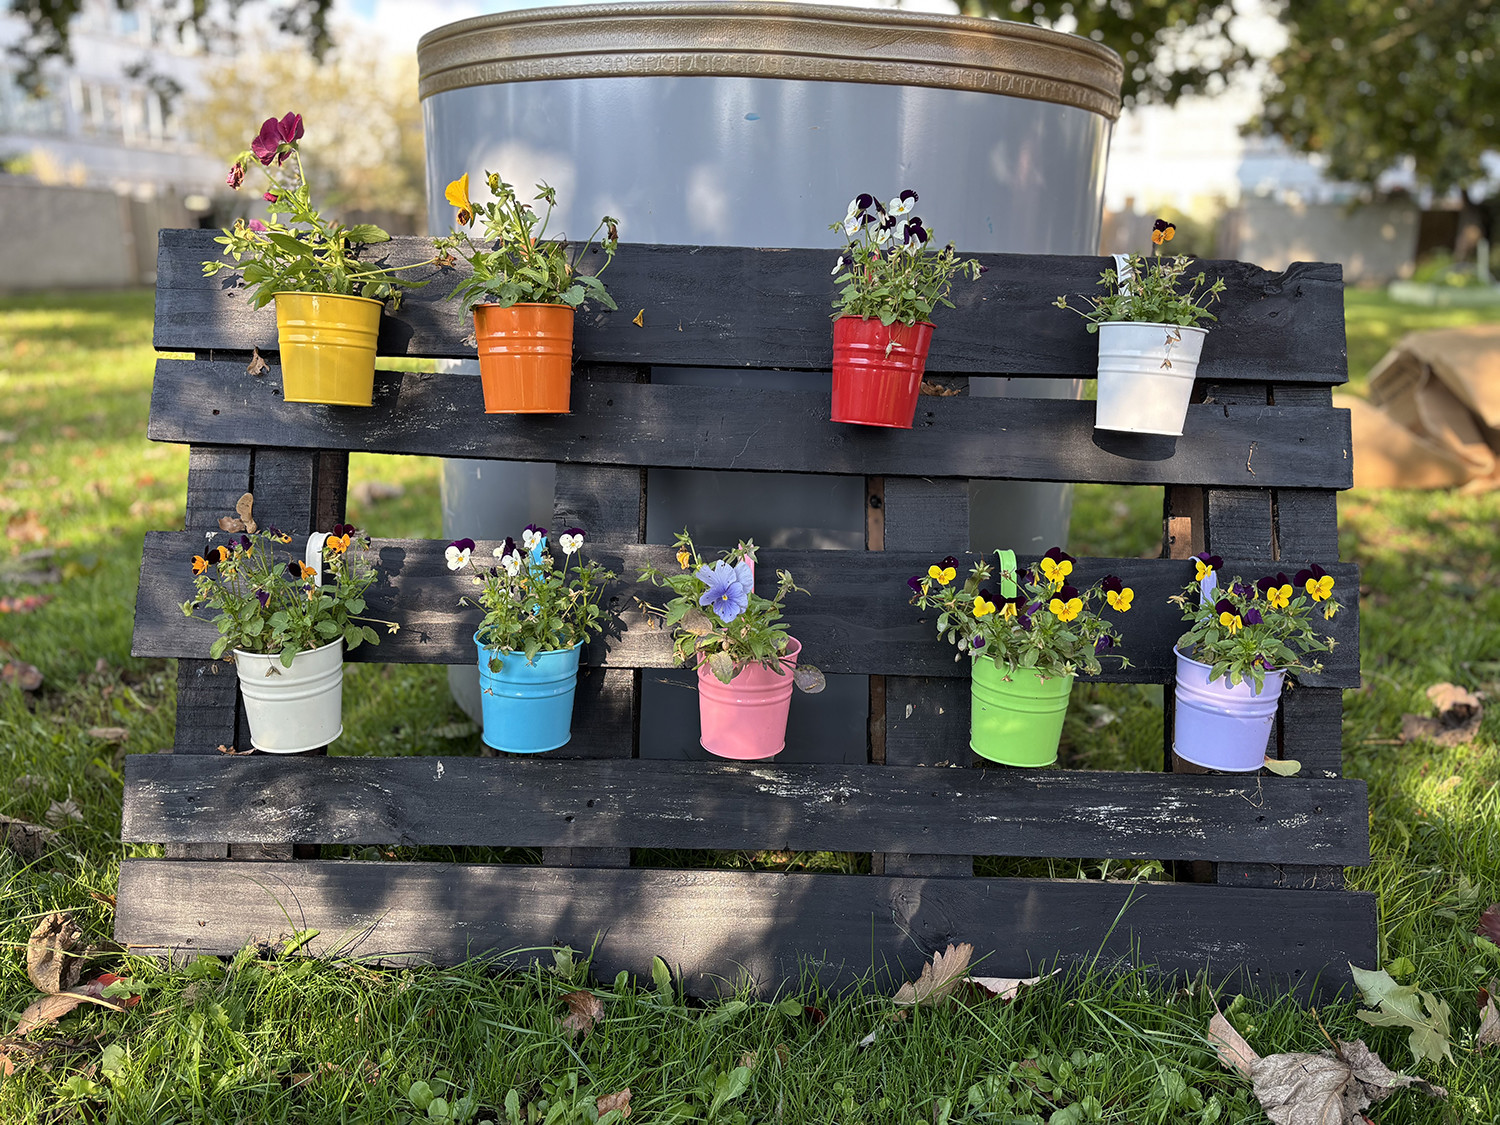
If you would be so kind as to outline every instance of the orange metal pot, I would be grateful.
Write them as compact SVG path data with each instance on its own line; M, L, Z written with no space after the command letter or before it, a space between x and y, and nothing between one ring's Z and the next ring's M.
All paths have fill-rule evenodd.
M482 303L474 308L475 329L486 413L530 413L567 414L570 408L574 309L566 305L523 303L508 307Z

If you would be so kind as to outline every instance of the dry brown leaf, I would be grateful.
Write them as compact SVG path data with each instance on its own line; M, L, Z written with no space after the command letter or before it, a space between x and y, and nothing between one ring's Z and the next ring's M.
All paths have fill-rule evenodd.
M1496 996L1500 994L1500 980L1491 980L1488 990L1481 990L1481 1022L1477 1033L1476 1047L1481 1050L1487 1046L1500 1044L1500 1007L1497 1007Z
M904 983L893 998L895 1003L902 1005L936 1006L947 1000L966 974L974 947L969 943L949 944L946 951L935 953L930 963L924 966L917 981Z
M59 846L61 838L58 833L48 828L0 815L0 846L7 846L24 860L37 860L50 849Z
M62 802L52 801L45 816L48 825L59 827L70 822L82 822L84 818L80 807L71 796Z
M81 1004L87 1002L87 998L74 992L61 992L44 996L35 1001L24 1010L13 1032L17 1036L23 1036L35 1028L55 1021L72 1011Z
M16 543L40 543L48 541L50 534L47 528L39 522L35 513L28 511L12 518L7 524L6 537Z
M622 1118L628 1118L631 1112L630 1105L632 1094L632 1090L628 1087L616 1093L597 1098L596 1105L600 1117L613 1110L620 1110Z
M225 532L248 532L253 533L257 531L257 525L252 515L253 501L253 493L246 492L240 497L235 506L238 518L226 516L218 519L218 527Z
M247 365L246 372L253 376L261 376L265 374L270 370L270 366L267 362L260 354L257 348L252 348L252 361Z
M116 743L126 741L129 735L128 729L123 727L90 727L86 732L90 737L108 742Z
M1338 1043L1341 1058L1331 1052L1278 1054L1259 1059L1252 1068L1253 1091L1269 1118L1277 1125L1359 1125L1363 1117L1362 1110L1409 1085L1436 1097L1446 1097L1448 1092L1421 1079L1394 1073L1361 1041Z
M34 986L44 993L58 993L70 988L78 981L82 966L76 955L81 943L81 933L67 913L55 912L44 917L33 931L28 941L26 957L27 973Z
M1486 937L1493 942L1500 946L1500 903L1496 903L1485 909L1480 918L1476 933Z
M1252 1077L1254 1064L1261 1059L1228 1020L1217 1009L1209 1024L1207 1038L1216 1051L1220 1061L1226 1068L1236 1070L1248 1078Z
M20 661L8 661L0 669L0 683L14 686L25 692L35 692L42 686L43 676L36 666Z
M1459 686L1444 682L1430 686L1426 694L1438 712L1436 717L1418 716L1406 713L1402 717L1401 743L1422 739L1444 747L1455 747L1471 741L1477 734L1483 718L1482 697Z
M753 1071L758 1065L758 1053L755 1049L744 1052L738 1064L745 1068Z
M998 999L1006 1004L1012 1001L1019 995L1022 988L1031 986L1061 971L1056 969L1050 975L1025 978L966 977L966 983L977 987L984 995L984 999Z
M565 995L563 999L569 1010L569 1014L560 1021L561 1028L570 1032L586 1035L592 1030L594 1023L604 1018L604 1005L598 997L589 992L580 990Z
M919 389L921 395L936 397L951 397L963 394L962 388L946 386L938 383L922 380Z

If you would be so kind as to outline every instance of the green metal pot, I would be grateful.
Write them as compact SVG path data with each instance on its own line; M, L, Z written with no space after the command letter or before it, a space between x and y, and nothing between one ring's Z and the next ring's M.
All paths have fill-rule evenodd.
M971 749L985 759L1009 766L1040 767L1055 763L1074 676L1044 679L1029 671L1019 669L1009 680L990 658L976 658L972 665Z

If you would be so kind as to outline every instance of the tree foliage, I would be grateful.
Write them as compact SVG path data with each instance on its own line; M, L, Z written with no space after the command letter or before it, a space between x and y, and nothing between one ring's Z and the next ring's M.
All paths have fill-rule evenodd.
M1418 181L1439 193L1468 188L1484 178L1480 157L1487 150L1500 150L1500 4L1493 0L1295 0L1286 12L1290 42L1273 60L1262 123L1298 151L1322 154L1333 178L1373 184L1382 173L1405 158L1413 160Z

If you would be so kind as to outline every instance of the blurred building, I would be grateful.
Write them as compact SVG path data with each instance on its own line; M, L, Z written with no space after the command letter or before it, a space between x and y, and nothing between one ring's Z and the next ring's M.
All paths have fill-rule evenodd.
M189 34L180 37L174 26L153 24L146 11L119 11L110 0L85 0L72 30L73 62L48 64L41 96L31 97L17 83L19 64L3 50L20 39L24 25L14 15L0 13L0 290L148 284L154 280L156 231L163 226L196 226L209 217L214 191L223 183L223 168L196 145L181 107L197 90L207 57Z

